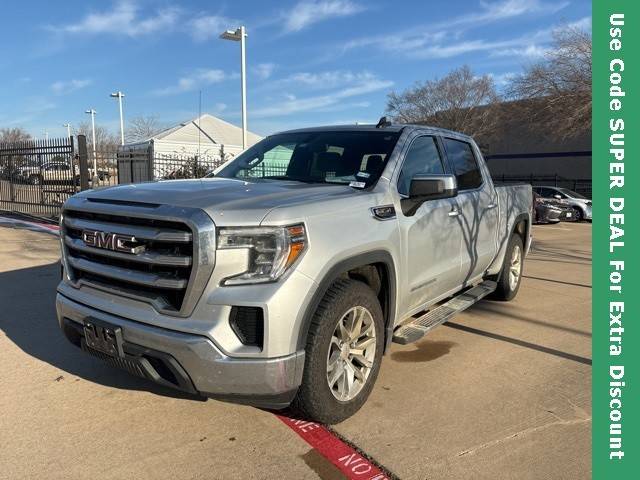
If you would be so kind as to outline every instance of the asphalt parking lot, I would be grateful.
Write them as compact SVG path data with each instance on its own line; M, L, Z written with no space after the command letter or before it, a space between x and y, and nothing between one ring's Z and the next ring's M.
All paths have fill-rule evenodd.
M583 479L591 477L591 224L564 224L535 226L533 248L525 264L525 277L518 296L512 303L481 302L412 346L395 345L384 360L378 381L366 406L355 416L334 428L336 432L401 479ZM59 278L58 241L53 235L0 226L0 451L0 479L153 478L189 479L342 478L338 470L268 411L210 400L202 402L113 369L83 354L64 339L55 322L55 288Z

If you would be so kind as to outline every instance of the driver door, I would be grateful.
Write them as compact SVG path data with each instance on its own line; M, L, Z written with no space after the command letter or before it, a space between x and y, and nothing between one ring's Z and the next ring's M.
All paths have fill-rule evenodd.
M399 208L398 219L404 244L408 288L409 309L416 308L440 296L457 287L460 279L462 236L456 217L458 210L456 197L426 201L411 215L405 215ZM397 184L398 191L403 198L408 196L411 179L418 174L446 174L440 144L436 136L422 135L413 139L406 153Z

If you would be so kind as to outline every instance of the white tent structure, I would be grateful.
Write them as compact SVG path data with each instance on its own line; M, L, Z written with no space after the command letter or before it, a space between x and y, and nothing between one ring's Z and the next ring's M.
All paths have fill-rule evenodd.
M193 169L196 168L199 175L216 167L225 162L230 160L242 152L242 129L209 114L205 114L165 130L144 141L127 144L119 148L119 157L134 157L138 155L153 159L153 166L149 173L153 179L172 178L182 178L194 173ZM261 140L262 137L251 132L247 132L247 148ZM126 170L122 172L124 180Z

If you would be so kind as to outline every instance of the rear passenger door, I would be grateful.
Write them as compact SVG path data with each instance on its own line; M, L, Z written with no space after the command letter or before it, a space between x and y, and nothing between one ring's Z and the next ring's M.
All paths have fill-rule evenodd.
M404 249L408 253L403 259L407 276L409 309L418 307L446 293L455 287L460 277L460 251L462 238L456 220L449 214L456 209L456 198L425 201L413 215L405 215L400 207L396 208ZM397 189L401 197L408 197L411 179L417 174L442 174L446 173L441 144L435 136L421 135L413 138L405 155L397 181Z
M497 194L490 181L486 179L477 152L471 143L458 139L444 137L443 141L451 170L456 176L458 187L458 214L456 218L462 237L461 260L461 274L460 285L464 284L485 271L493 260L497 250L498 204Z

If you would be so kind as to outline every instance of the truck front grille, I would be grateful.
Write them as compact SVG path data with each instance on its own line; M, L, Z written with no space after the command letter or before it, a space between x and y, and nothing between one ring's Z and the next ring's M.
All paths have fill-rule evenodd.
M78 286L84 284L118 295L130 297L150 303L158 310L167 313L179 314L193 306L204 286L202 279L212 270L211 258L200 252L199 232L193 222L167 220L163 217L156 218L145 212L145 216L139 217L101 211L91 211L66 208L63 213L62 237L65 265L69 270L71 281ZM118 239L123 239L122 248L114 248ZM100 236L100 241L86 241L92 236ZM202 275L197 276L199 264L203 267ZM194 291L194 282L198 284L199 291ZM100 205L100 210L104 210L104 205Z

